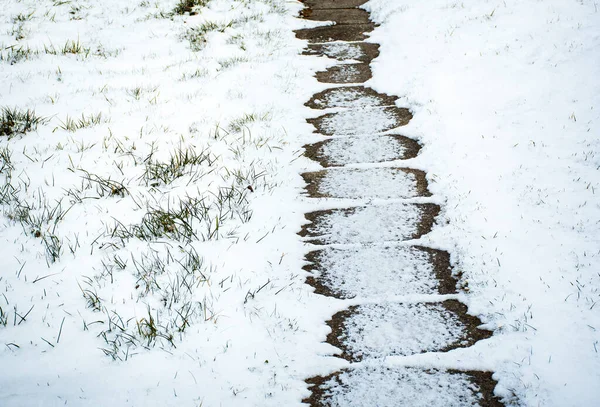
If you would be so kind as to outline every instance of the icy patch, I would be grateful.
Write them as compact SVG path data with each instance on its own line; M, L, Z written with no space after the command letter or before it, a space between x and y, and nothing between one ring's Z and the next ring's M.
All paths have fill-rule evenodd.
M345 346L348 353L353 356L361 359L368 358L381 358L394 355L410 355L425 352L433 352L442 350L452 345L461 344L466 335L464 326L455 314L447 310L440 304L415 304L387 303L385 304L371 304L359 306L344 322L344 333L340 339Z
M406 198L418 196L418 192L416 186L416 179L414 174L405 172L396 168L371 168L369 169L343 169L329 170L319 184L318 190L321 194L333 197L354 199L361 198L383 199L398 198Z
M336 135L354 135L376 133L390 130L400 125L400 120L388 109L375 108L371 109L351 110L344 111L325 117L322 121L320 128L325 134Z
M360 207L351 209L351 214L344 210L335 210L326 212L318 217L314 224L308 227L309 236L316 237L326 244L365 243L380 241L391 241L406 240L412 238L417 231L417 226L421 218L420 211L416 205L404 204L396 204L392 205Z
M405 149L397 139L387 136L381 136L377 137L362 137L340 138L333 139L322 147L322 154L327 157L327 161L332 165L341 165L357 163L367 163L382 162L394 160L404 155Z
M471 382L468 375L461 373L451 373L433 370L427 371L408 368L389 369L378 367L373 367L348 371L330 379L319 387L324 391L324 397L320 400L325 406L336 407L443 407L450 406L471 407L478 406L481 399L478 386Z
M319 279L320 283L328 288L333 292L341 294L344 298L361 297L374 297L383 298L392 296L414 294L435 294L439 285L427 253L412 248L398 247L362 247L358 249L342 250L327 248L318 253L315 271L323 273Z

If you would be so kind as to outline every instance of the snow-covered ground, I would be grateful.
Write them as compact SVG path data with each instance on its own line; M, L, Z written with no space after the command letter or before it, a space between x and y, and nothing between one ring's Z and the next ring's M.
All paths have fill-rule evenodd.
M530 406L596 406L600 397L600 172L600 4L593 1L569 1L559 0L453 1L373 0L366 5L373 20L381 24L368 40L381 44L381 56L372 63L374 77L368 84L378 91L401 96L400 106L410 106L415 116L402 133L420 139L426 147L411 164L428 172L431 193L446 198L444 217L450 222L425 238L452 253L456 268L462 271L470 292L466 299L471 312L478 314L497 332L493 339L476 345L484 360L490 360L502 387L515 393L523 404Z
M172 13L179 1L5 0L0 15L0 106L18 112L30 109L43 119L35 130L0 138L0 405L293 406L308 395L305 378L331 373L348 362L322 357L335 351L323 341L330 329L323 323L346 304L315 295L303 279L304 242L297 236L307 211L328 208L299 197L304 185L299 173L321 168L302 156L301 145L317 139L304 119L316 115L302 105L325 87L311 76L334 61L298 55L304 45L291 30L309 24L295 18L302 4L283 0L199 0L195 15ZM593 1L525 1L372 0L365 6L380 25L369 39L382 45L368 86L401 97L398 106L411 108L415 116L403 132L425 144L420 156L405 164L428 172L430 190L443 204L443 219L423 243L451 251L455 268L463 273L464 300L495 332L494 338L439 356L432 354L389 358L390 365L454 366L495 370L499 393L529 406L592 406L600 397L600 304L599 184L600 16ZM384 114L376 124L355 116L348 130L386 128L394 120ZM448 383L449 394L464 392L459 383ZM394 206L407 222L413 214ZM340 141L337 154L352 153ZM388 214L381 205L370 212ZM420 374L398 373L416 380Z
M295 18L302 5L280 0L210 0L192 16L171 13L178 1L12 1L3 2L0 20L0 105L14 111L35 110L35 115L46 118L33 132L0 136L0 191L2 215L0 222L0 406L65 405L150 405L163 406L292 405L308 395L304 378L322 372L317 354L329 346L320 344L328 329L323 323L332 313L306 284L300 268L304 248L296 234L305 211L294 208L303 183L299 174L308 161L300 158L303 139L313 130L304 120L303 105L319 89L311 75L327 62L298 56L304 44L291 31L305 23Z

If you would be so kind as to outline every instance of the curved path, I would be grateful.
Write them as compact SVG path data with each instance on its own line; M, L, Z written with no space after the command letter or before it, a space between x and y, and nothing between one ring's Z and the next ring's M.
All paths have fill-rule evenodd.
M299 233L312 248L306 257L310 277L306 280L318 294L343 299L353 298L358 305L336 314L327 322L331 329L326 341L339 349L338 356L351 362L349 368L330 375L307 379L313 395L303 401L313 406L424 406L431 407L462 406L502 406L492 393L495 385L491 372L451 370L413 367L387 367L384 362L387 356L405 356L426 352L443 352L472 345L479 340L490 337L492 333L478 328L481 320L467 314L467 307L455 299L457 280L452 271L448 252L416 245L414 240L430 232L441 207L431 202L425 172L404 166L401 161L416 157L420 149L418 142L398 134L397 129L411 121L412 114L408 109L397 106L398 97L379 93L361 84L372 78L369 63L378 55L378 44L363 42L375 26L366 11L358 8L366 0L306 0L301 17L318 21L334 21L335 25L299 30L297 36L310 42L304 54L328 57L339 61L336 65L316 75L318 81L332 84L331 88L314 95L305 105L315 110L315 117L308 120L324 140L306 147L305 155L321 164L324 170L303 174L308 196L340 202L340 208L306 213L308 222ZM355 199L356 205L346 205ZM366 201L377 203L359 204Z

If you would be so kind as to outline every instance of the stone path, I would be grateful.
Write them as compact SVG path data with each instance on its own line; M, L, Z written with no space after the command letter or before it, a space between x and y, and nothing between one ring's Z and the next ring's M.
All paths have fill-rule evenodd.
M305 147L305 155L321 164L324 170L303 174L308 196L341 203L337 209L305 213L307 221L300 234L313 249L307 255L308 284L314 287L317 294L342 299L354 299L358 304L332 316L327 323L332 329L326 340L340 350L336 356L351 362L348 368L330 375L307 379L313 395L303 401L313 406L428 406L502 406L493 394L495 383L490 372L411 367L388 367L384 362L389 356L407 356L425 352L446 352L455 348L468 347L492 334L479 328L481 320L467 314L467 307L455 299L443 297L456 293L457 278L452 274L449 253L413 244L415 240L430 232L441 207L426 201L430 196L425 172L402 165L402 161L417 156L421 147L416 141L398 134L397 129L411 121L412 115L408 109L397 106L398 97L379 93L363 84L371 78L370 62L378 56L379 45L363 42L375 27L366 11L357 8L366 0L306 0L301 18L318 21L334 21L335 25L299 30L297 36L310 42L304 54L327 57L339 61L336 65L316 75L318 82L333 84L331 88L314 95L305 105L315 110L315 117L308 120L324 140Z

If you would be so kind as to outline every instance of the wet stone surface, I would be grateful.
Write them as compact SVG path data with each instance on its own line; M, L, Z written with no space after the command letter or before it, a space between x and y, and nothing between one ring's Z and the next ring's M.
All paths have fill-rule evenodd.
M426 177L423 171L406 168L371 168L367 169L341 168L340 169L326 170L301 174L307 184L306 191L310 197L319 198L327 197L332 198L361 199L369 198L374 199L394 199L431 196L428 190Z
M416 140L399 135L383 135L379 136L355 136L334 138L313 144L304 146L305 150L305 156L317 162L324 167L330 167L341 166L349 164L387 162L397 160L404 160L416 157L421 149L420 145Z
M308 253L305 260L310 263L303 268L312 274L305 282L315 288L317 294L343 299L359 297L364 298L384 298L402 295L423 294L455 294L457 281L452 274L449 254L443 251L415 246L373 246L367 245L354 248L338 249L328 247Z
M370 366L338 372L328 376L309 379L307 383L312 386L312 396L302 401L313 407L327 406L332 407L494 407L503 406L493 394L496 383L491 372L424 369L408 367L391 368Z
M296 30L295 32L298 39L307 40L311 43L322 43L340 41L362 41L368 38L367 33L371 32L374 28L374 24L370 23L368 24L346 25L339 25L327 26Z
M302 10L301 15L304 19L316 21L334 21L337 25L358 24L370 24L369 14L367 11L356 8L354 9L306 9Z
M312 119L307 119L307 122L311 124L316 128L316 132L325 135L336 135L340 136L374 134L384 132L408 124L412 118L412 114L408 109L395 107L373 108L367 108L365 107L361 109L349 110L344 110L339 112L326 114Z
M357 43L334 42L327 44L310 44L303 54L306 55L311 55L324 56L341 61L356 61L368 63L379 56L379 45L377 44L363 42Z
M304 105L314 109L341 108L349 108L387 106L394 106L398 99L397 97L377 92L371 88L362 86L346 86L342 87L331 88L316 94Z
M365 243L399 241L417 239L430 232L440 209L438 205L426 203L427 204L392 204L377 206L370 206L310 212L304 215L310 223L303 226L299 236L306 237L309 242L315 244L332 244Z
M324 71L317 72L315 76L320 83L333 83L337 84L352 83L363 83L372 78L372 73L368 64L364 63L357 64L344 64L331 67Z
M468 307L455 300L449 300L442 303L422 303L412 304L394 303L368 304L352 307L348 310L335 314L328 323L332 330L326 341L342 350L341 357L350 361L359 361L369 358L384 358L388 356L405 356L427 352L444 352L458 348L471 346L476 342L491 336L492 332L476 328L482 324L480 320L466 313Z

